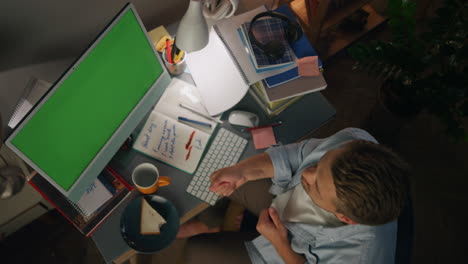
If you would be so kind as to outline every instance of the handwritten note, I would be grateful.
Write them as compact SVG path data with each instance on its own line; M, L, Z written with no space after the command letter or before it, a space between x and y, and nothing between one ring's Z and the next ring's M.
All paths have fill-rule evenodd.
M95 212L95 211L112 197L112 195L106 187L102 183L98 178L92 184L88 186L85 192L82 196L78 202L79 207L80 207L85 215L88 216Z
M148 119L137 140L133 148L155 158L189 173L193 173L197 167L210 136L208 133L202 131L182 123L161 113L153 111Z

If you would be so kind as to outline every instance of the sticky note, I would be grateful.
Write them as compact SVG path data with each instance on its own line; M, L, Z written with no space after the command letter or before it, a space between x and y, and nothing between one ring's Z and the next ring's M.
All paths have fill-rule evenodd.
M276 145L276 141L273 130L273 127L264 127L266 128L261 128L255 129L251 131L253 138L254 145L256 149L260 149L267 148L272 145Z
M301 58L297 60L298 70L299 76L318 76L320 73L318 63L318 57L316 56L311 56L307 57Z

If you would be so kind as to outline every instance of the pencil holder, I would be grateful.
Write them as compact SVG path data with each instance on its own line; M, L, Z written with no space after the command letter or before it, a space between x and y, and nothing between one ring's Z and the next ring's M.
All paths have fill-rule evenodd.
M183 54L181 59L176 63L173 63L169 62L167 57L166 50L163 50L162 55L165 65L167 69L171 75L178 75L184 72L186 67L185 57L185 53Z

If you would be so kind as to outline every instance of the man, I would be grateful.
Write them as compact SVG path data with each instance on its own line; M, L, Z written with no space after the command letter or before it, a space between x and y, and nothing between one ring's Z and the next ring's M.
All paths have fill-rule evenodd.
M260 211L257 229L261 236L245 244L248 256L244 262L261 263L394 263L396 236L396 221L407 199L408 187L408 167L395 153L377 144L375 139L365 131L349 127L326 139L313 139L281 147L270 148L264 153L242 161L235 165L215 172L211 177L212 182L211 190L219 194L238 200L252 211ZM270 193L277 197L263 198L258 187L248 189L250 184L271 177ZM189 243L188 259L198 259L190 249L194 243ZM222 263L230 263L223 259Z

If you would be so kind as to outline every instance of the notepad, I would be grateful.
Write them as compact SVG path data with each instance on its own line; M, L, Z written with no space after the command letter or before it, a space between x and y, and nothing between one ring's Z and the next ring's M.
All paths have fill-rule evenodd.
M83 213L87 216L89 216L93 213L106 202L113 197L109 190L105 187L99 179L96 179L93 184L88 187L83 195L80 199L77 204L81 209Z
M12 115L8 124L9 127L14 129L17 125L23 118L40 99L47 91L51 86L52 84L43 80L38 79L33 77L31 77L20 100L17 104L14 112Z
M133 146L134 149L144 154L157 159L172 166L190 174L194 172L199 162L211 136L218 123L212 120L205 119L205 118L179 106L179 104L187 105L201 113L208 114L201 103L200 98L195 87L181 80L174 78L149 116L144 126L136 140ZM202 126L192 123L179 122L177 118L181 116L204 123L211 124L211 127Z

